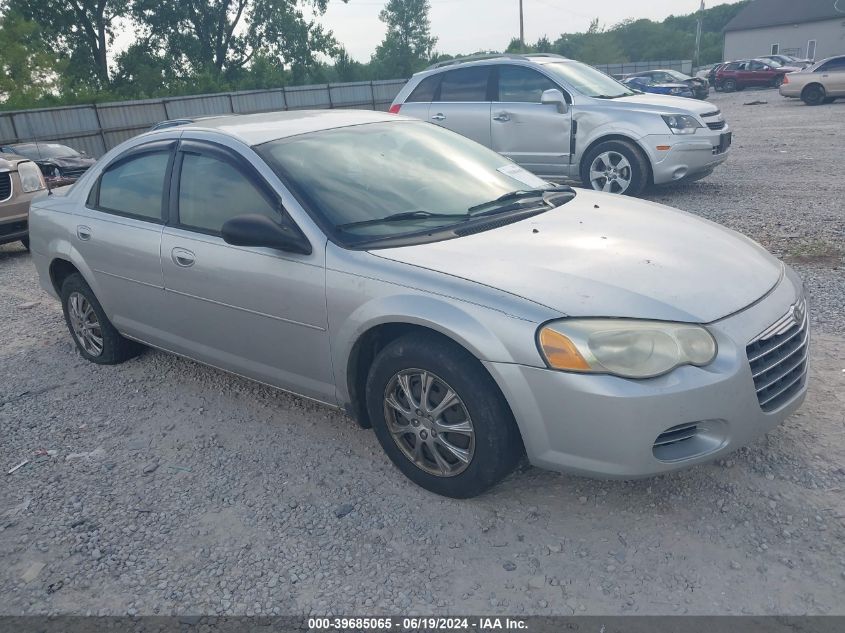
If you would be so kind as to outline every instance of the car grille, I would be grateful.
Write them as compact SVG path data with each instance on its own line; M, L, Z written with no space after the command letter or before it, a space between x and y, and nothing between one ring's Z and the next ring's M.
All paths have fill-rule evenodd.
M711 122L707 122L707 125L709 129L714 130L720 130L724 128L726 124L727 123L723 120L721 121Z
M9 199L12 194L12 190L11 175L8 171L4 173L0 173L0 201L4 201Z
M805 301L802 297L790 310L787 314L776 322L749 344L746 349L751 368L758 401L762 410L768 412L775 410L790 400L801 391L806 381L808 365L809 337L808 315Z

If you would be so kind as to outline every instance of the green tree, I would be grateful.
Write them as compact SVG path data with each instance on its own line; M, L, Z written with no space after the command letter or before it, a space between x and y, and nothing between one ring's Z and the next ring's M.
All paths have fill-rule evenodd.
M10 12L0 16L0 102L6 107L16 108L31 107L47 96L55 95L58 77L62 70L63 65L56 55L44 43L39 25L17 13Z
M10 0L8 4L10 10L39 25L42 37L51 49L68 61L63 79L72 87L80 84L85 88L106 88L110 81L108 51L114 40L114 33L117 20L128 15L130 0Z
M309 67L314 65L317 53L334 53L336 43L331 33L324 30L315 20L306 18L302 8L309 6L318 16L325 12L328 0L135 0L133 10L134 19L145 30L182 76L204 75L219 79L234 79L257 57L273 59L280 65L289 66L295 75L304 75Z
M373 64L381 77L387 78L408 77L428 64L432 57L437 38L431 36L429 15L430 7L430 0L389 0L379 15L380 20L387 25L387 31L384 39L377 48L373 58Z

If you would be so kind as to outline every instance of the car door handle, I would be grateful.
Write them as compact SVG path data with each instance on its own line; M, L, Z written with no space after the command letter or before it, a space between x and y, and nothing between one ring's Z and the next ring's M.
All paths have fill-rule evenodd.
M80 240L86 241L90 240L92 233L90 227L83 225L77 225L77 235Z
M499 113L493 117L494 122L495 121L502 122L506 122L511 120L510 114L506 113Z
M194 265L195 261L195 256L191 251L181 248L174 248L171 252L171 258L175 264L181 267L190 267Z
M442 121L446 119L445 115L441 113L437 113L431 117L432 120L437 121Z

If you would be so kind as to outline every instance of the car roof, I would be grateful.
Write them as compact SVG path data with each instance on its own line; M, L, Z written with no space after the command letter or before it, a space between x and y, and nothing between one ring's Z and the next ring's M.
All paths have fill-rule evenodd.
M345 109L334 109L330 110L311 110L279 111L255 114L223 116L204 120L199 120L177 127L180 131L195 130L216 131L236 138L251 146L279 139L322 130L372 123L394 121L398 119L412 120L408 118L382 112Z

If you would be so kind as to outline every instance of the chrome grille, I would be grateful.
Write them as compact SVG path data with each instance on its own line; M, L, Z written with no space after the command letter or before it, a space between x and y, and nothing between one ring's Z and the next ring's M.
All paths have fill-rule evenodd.
M789 312L759 335L755 340L748 344L746 350L751 369L759 404L762 410L766 412L773 411L786 403L799 393L806 381L808 363L809 341L808 317L805 300L803 298L790 308Z
M4 201L10 198L12 194L12 190L11 175L9 172L0 173L0 201Z
M709 129L714 130L720 130L724 128L726 124L727 123L724 120L713 122L707 122L707 125Z

